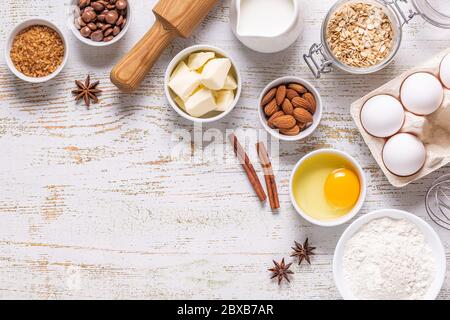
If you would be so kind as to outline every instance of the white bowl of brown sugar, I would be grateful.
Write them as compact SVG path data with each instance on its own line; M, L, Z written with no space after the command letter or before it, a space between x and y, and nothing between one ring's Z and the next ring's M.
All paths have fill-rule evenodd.
M48 81L58 75L65 65L68 57L68 44L61 30L54 24L47 20L39 18L34 18L25 21L19 24L12 30L8 36L5 48L5 58L8 66L12 73L22 80L33 83L40 83Z

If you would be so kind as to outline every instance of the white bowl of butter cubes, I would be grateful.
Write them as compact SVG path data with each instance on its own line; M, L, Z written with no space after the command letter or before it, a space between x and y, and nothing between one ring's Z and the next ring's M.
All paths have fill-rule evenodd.
M165 94L170 104L176 112L186 119L196 122L205 123L216 121L221 119L231 112L236 105L241 93L242 86L240 74L235 61L225 52L219 48L207 45L195 45L182 51L170 62L165 75Z

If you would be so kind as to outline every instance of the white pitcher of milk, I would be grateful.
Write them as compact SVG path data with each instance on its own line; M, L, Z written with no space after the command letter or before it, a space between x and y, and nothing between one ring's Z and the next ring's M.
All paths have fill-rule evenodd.
M240 41L249 48L262 53L272 53L281 51L287 48L295 42L301 33L300 5L299 0L233 0L232 3L230 21L232 25L233 32Z

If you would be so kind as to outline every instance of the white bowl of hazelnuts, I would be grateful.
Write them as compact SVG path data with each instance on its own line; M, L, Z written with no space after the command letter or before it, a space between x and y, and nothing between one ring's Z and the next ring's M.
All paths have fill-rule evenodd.
M101 47L111 45L120 40L125 34L130 26L131 18L130 0L71 0L71 5L69 9L69 26L76 38L88 45L97 47Z
M323 109L323 104L320 94L314 86L306 80L296 77L287 76L282 78L277 79L268 84L262 92L259 99L259 119L266 131L279 140L288 141L295 141L303 139L312 134L317 128L322 117Z

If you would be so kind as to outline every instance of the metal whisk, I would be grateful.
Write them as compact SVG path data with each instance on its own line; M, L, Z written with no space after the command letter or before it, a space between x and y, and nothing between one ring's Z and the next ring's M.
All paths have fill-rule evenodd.
M443 228L450 230L450 174L447 174L433 182L432 186L431 186L426 195L425 204L427 212L431 219L437 224Z

